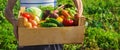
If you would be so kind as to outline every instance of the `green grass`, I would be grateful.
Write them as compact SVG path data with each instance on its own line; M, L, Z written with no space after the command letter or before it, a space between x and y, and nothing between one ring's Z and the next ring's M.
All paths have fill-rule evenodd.
M65 44L64 46L64 50L81 50L79 49L84 50L119 50L120 48L120 4L119 0L83 0L84 10L83 15L86 17L86 21L88 24L86 27L85 37L84 42L83 44ZM13 33L13 29L12 25L8 22L4 16L4 8L5 10L7 0L0 0L0 5L1 3L0 8L0 50L16 50L17 44L15 37ZM58 5L65 4L67 4L74 5L72 1L71 3L72 0L58 0ZM15 17L17 17L20 5L19 7L19 1L18 1L14 8L14 13Z

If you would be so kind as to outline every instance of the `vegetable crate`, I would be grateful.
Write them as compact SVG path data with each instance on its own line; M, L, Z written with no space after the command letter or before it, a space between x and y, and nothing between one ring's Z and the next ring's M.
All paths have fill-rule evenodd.
M64 27L54 27L46 28L42 27L34 28L25 28L23 25L23 21L24 23L23 18L19 18L18 21L18 26L19 24L18 28L19 46L25 46L36 45L40 45L55 44L62 44L77 43L82 43L84 39L84 35L85 29L84 24L85 26L84 22L85 24L85 17L80 17L78 26L74 26Z

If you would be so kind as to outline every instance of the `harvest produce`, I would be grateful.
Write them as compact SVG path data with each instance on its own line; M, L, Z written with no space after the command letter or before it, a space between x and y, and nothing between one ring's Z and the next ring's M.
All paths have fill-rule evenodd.
M44 22L40 24L42 28L43 27L57 27L57 24L53 23L48 23Z
M24 21L24 26L30 28L37 28L38 24L40 21L40 20L36 15L35 17L32 13L26 12L24 12L19 14L23 17Z
M67 17L72 18L68 12L67 10L62 10L61 14L66 18L69 18Z
M69 19L64 19L63 22L64 25L67 26L73 26L74 22L73 20Z
M63 18L61 17L57 17L57 21L61 22L62 23L63 22Z
M20 14L22 15L21 16L25 17L26 18L30 18L31 16L29 13L25 12Z
M32 13L32 15L37 16L41 18L42 18L42 10L36 7L29 7L31 8L28 8L27 7L26 12Z
M53 18L46 18L46 22L49 23L54 23L58 25L59 27L64 25L61 25L61 23L55 19Z
M24 26L30 28L45 27L62 27L65 26L63 27L70 26L74 26L75 24L75 22L78 23L78 22L75 21L78 20L77 18L76 20L75 13L77 13L73 10L71 10L68 8L65 9L64 5L63 5L59 7L54 10L49 10L52 8L44 10L43 10L40 8L34 7L26 8L25 11L20 13L20 14L24 19Z

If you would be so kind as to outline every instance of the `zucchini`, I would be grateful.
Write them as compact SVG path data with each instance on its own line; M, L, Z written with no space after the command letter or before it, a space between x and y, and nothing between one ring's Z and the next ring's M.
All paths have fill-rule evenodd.
M53 18L46 18L46 23L53 23L57 24L58 27L62 27L64 25L55 19Z
M53 23L48 23L44 22L39 24L41 25L39 26L44 27L57 27L57 24Z

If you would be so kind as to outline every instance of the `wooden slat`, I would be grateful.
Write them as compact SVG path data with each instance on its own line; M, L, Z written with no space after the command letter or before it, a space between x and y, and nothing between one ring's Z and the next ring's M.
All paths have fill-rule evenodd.
M84 21L85 23L84 18L83 16L82 19L81 17L79 21L80 25L79 26L75 26L65 27L57 27L45 28L41 27L35 28L27 28L23 27L23 22L22 18L19 18L19 23L18 21L19 27L18 28L19 42L19 46L25 46L40 45L55 44L63 44L78 43L82 43L84 39L84 34L85 32Z
M61 44L76 43L82 43L84 38L84 26L77 26L79 27L75 26L77 27L66 27L58 28L60 27L52 28L42 28L32 29L28 28L20 27L18 33L19 31L19 44L20 46L35 45L40 45L55 44Z

